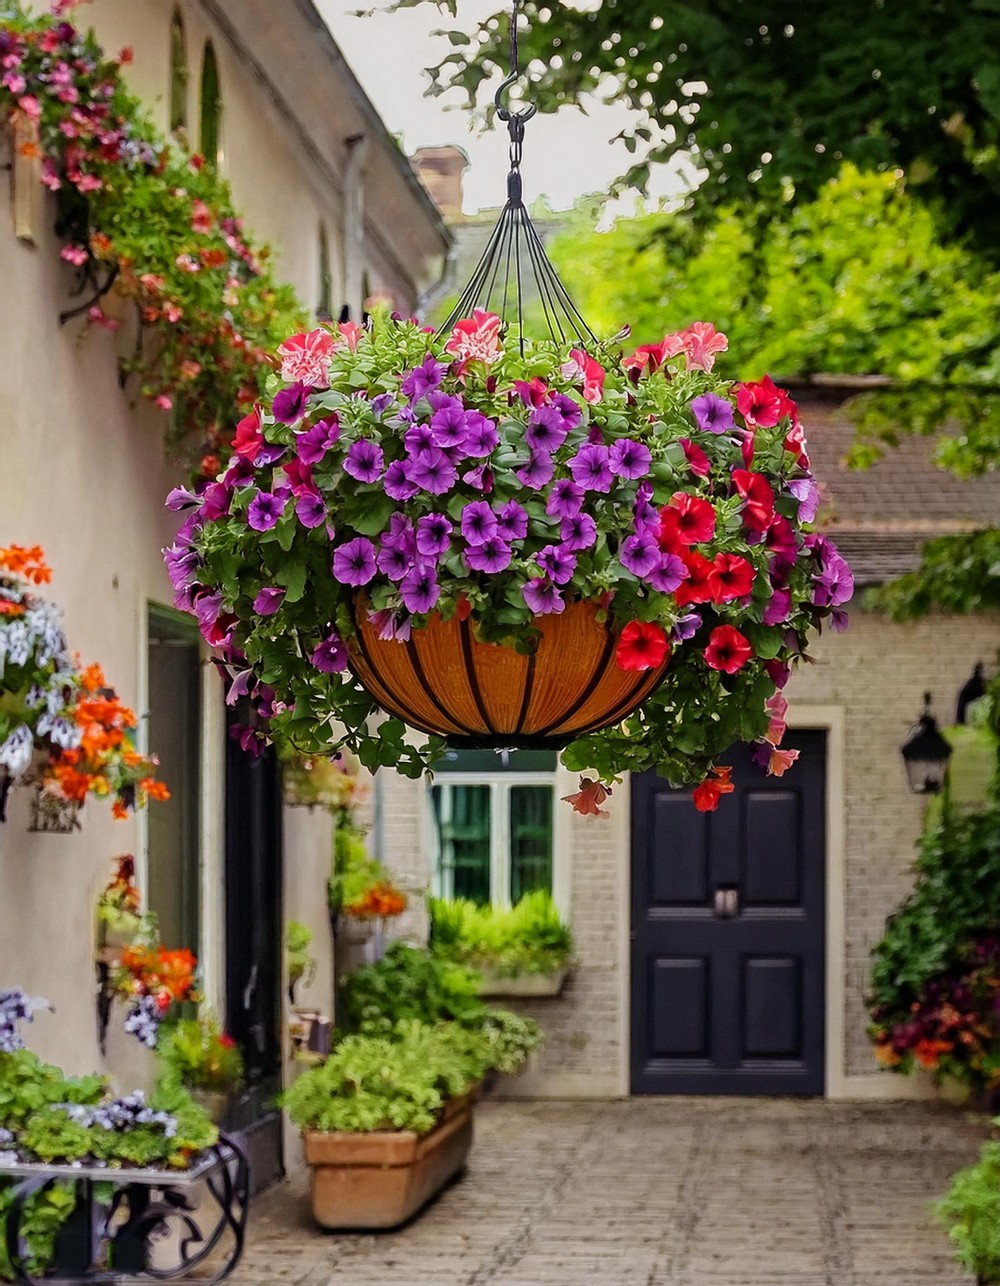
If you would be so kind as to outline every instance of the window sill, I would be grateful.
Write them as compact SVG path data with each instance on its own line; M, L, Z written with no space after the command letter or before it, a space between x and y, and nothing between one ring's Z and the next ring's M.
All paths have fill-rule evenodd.
M570 971L569 966L565 966L547 974L527 973L510 976L499 976L483 970L479 994L484 997L554 997L561 993Z

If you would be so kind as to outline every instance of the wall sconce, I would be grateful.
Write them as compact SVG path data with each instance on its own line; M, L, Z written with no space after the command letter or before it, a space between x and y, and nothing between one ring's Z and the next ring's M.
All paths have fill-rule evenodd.
M931 693L924 693L924 708L916 724L900 749L904 762L911 791L918 794L937 794L942 788L947 768L952 752L951 747L941 734L935 719L930 712Z

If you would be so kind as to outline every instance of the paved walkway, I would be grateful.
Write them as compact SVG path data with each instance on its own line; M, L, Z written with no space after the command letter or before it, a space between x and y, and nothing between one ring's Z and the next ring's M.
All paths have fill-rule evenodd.
M484 1102L477 1107L476 1138L467 1172L405 1229L390 1234L321 1234L310 1224L302 1180L285 1184L254 1203L249 1251L231 1281L238 1286L592 1286L966 1286L970 1281L951 1262L946 1235L931 1223L927 1204L944 1189L949 1174L975 1157L985 1121L971 1122L953 1110L918 1104L833 1104L815 1100L687 1099L592 1102Z

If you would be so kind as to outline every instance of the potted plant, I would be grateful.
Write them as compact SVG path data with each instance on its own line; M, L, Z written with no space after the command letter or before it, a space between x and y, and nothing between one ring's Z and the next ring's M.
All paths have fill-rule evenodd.
M468 899L429 899L430 947L438 955L470 966L481 974L480 994L487 996L509 995L546 996L559 994L565 982L573 955L573 936L562 920L547 890L536 890L525 895L513 908L480 906Z
M768 378L735 386L712 371L728 341L706 322L627 354L609 343L585 351L508 334L496 315L478 311L442 336L380 312L366 331L347 323L290 337L277 351L281 367L266 407L257 406L237 426L231 463L210 485L171 492L170 507L190 511L166 557L178 605L192 612L232 674L231 698L250 693L266 723L247 732L247 743L273 732L320 754L348 745L369 769L389 765L416 777L452 744L560 746L567 766L593 773L571 799L577 809L594 813L621 772L657 768L674 781L700 783L696 804L711 809L731 785L715 759L735 741L753 742L763 767L782 773L796 755L779 749L784 703L779 688L823 621L839 629L852 587L850 571L829 540L808 530L819 500L795 403ZM431 734L422 745L405 736L406 724Z
M322 807L334 813L349 807L356 788L356 778L349 772L344 755L327 756L301 753L286 743L280 743L277 754L282 767L282 787L284 803L289 806Z
M384 920L398 916L406 909L407 897L395 884L383 863L368 853L365 840L366 830L355 821L347 809L338 812L333 844L333 858L331 876L328 886L328 898L332 921L337 939L348 945L363 946L380 934Z
M242 1082L244 1070L242 1054L232 1037L223 1030L217 1018L209 1013L193 1018L182 1018L163 1027L157 1042L157 1053L163 1067L162 1083L166 1087L182 1086L215 1123L221 1120L230 1095Z

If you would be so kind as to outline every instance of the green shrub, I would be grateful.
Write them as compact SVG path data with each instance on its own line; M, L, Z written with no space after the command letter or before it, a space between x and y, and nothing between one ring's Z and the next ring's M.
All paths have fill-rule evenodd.
M430 899L431 947L438 954L505 977L528 973L550 973L564 966L573 954L572 934L562 920L549 893L541 889L527 894L512 908L480 906L467 899Z
M935 1213L939 1221L948 1228L957 1261L967 1270L976 1274L979 1286L992 1286L1000 1282L1000 1142L991 1141L984 1144L978 1162L952 1176L948 1193L936 1204Z
M212 1092L226 1092L236 1087L243 1078L243 1058L233 1039L223 1031L217 1019L210 1015L182 1019L162 1029L157 1044L157 1053L165 1069L162 1080L169 1087L178 1086Z

